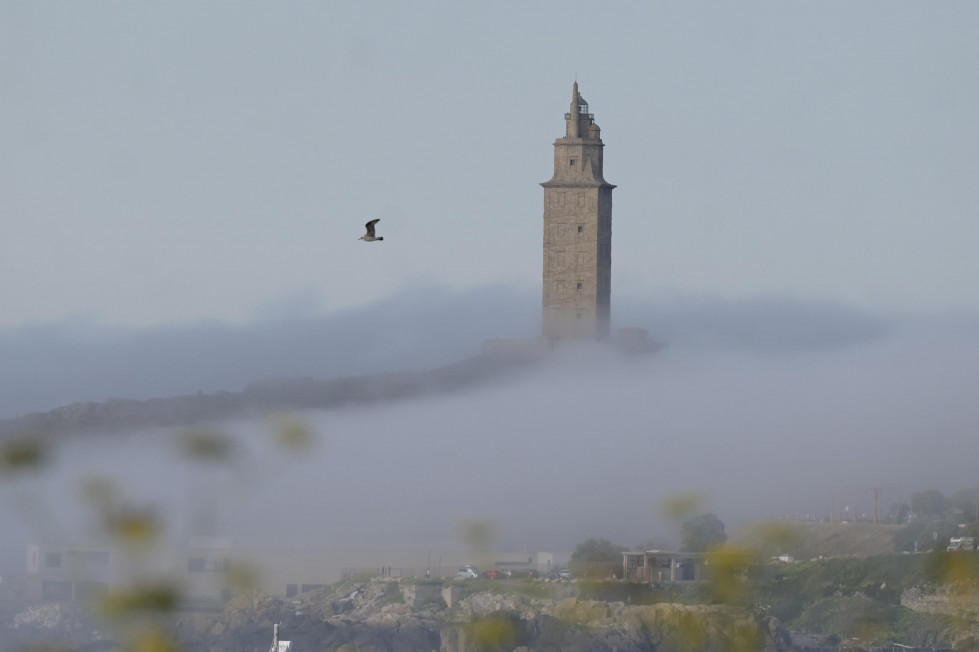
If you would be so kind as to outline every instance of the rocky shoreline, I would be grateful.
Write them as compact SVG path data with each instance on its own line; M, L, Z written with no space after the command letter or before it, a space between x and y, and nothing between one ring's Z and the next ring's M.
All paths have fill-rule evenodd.
M39 647L94 652L139 649L148 625L165 634L168 644L158 652L265 652L271 643L274 624L280 625L280 639L292 641L292 652L385 652L507 650L526 652L691 652L729 650L772 652L878 649L868 642L810 634L792 634L776 617L738 606L670 603L641 604L585 599L575 582L511 581L434 581L377 578L353 581L311 592L299 598L285 599L254 591L241 593L225 605L193 609L188 605L128 610L123 618L96 618L78 603L0 604L4 650L20 650ZM906 650L976 649L977 593L953 592L942 586L935 593L909 588L901 597L902 604L911 611L948 613L972 622L971 630L941 635L923 630L911 638L918 647L902 646Z
M173 635L178 648L190 652L264 652L270 644L274 624L280 624L280 639L292 641L294 652L337 650L345 652L412 652L422 650L448 652L499 649L533 652L551 650L622 652L721 650L781 651L790 649L791 637L775 618L760 618L741 608L721 605L631 604L580 599L571 583L545 587L530 584L502 592L479 591L463 596L465 586L448 585L449 604L443 597L443 586L389 581L366 581L312 593L298 600L286 600L255 592L237 596L219 613L178 612L155 615ZM126 631L125 623L100 624L67 605L46 605L15 616L6 640L93 650L129 648L118 632Z

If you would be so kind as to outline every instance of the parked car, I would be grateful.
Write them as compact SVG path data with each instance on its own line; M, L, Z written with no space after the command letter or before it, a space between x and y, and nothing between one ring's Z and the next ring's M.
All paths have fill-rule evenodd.
M946 551L966 550L970 551L975 549L974 537L952 537Z
M468 579L475 579L479 577L479 572L477 568L473 566L464 566L458 570L457 574L457 578Z
M501 575L499 571L491 569L483 572L483 577L490 579L499 579Z

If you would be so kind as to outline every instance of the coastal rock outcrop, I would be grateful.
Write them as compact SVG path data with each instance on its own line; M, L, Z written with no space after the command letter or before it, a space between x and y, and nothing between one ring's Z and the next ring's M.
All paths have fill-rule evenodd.
M733 607L671 604L639 605L585 601L569 598L523 617L516 611L497 611L470 622L443 627L440 652L466 652L479 649L521 649L530 652L549 650L640 652L676 652L696 650L731 650L772 651L788 649L789 635L775 623L758 623L748 612Z
M449 607L444 599L428 595L437 587L425 585L424 589L394 581L367 581L314 592L297 599L281 599L256 591L235 596L220 613L170 613L168 628L187 652L235 652L267 649L276 623L282 640L291 640L296 652L355 650L362 652L413 652L421 649L448 652L495 650L598 652L693 652L722 649L779 652L787 651L790 638L775 619L758 619L747 610L723 605L632 604L579 599L574 585L503 585L480 591L467 585L464 596ZM89 629L83 641L77 620L65 618L69 612L52 605L24 610L15 622L34 631L45 627L59 640L83 647L90 644L112 647L114 634L110 626L101 631ZM70 627L76 635L66 639Z

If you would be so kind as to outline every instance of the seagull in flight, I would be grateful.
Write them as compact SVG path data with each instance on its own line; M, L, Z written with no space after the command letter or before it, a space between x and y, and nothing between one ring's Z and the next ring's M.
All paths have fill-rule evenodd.
M369 242L376 241L381 241L385 238L375 236L375 227L376 223L380 221L380 217L367 222L365 226L366 228L366 234L362 236L358 239Z

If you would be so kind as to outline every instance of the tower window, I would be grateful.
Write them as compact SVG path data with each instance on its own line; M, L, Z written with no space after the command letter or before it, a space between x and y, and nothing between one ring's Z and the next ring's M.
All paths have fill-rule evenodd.
M578 233L583 233L583 225L578 225L577 230Z
M575 165L575 159L570 159L569 164L570 167L574 167Z
M583 283L581 282L577 282L577 290L582 290L583 288Z

